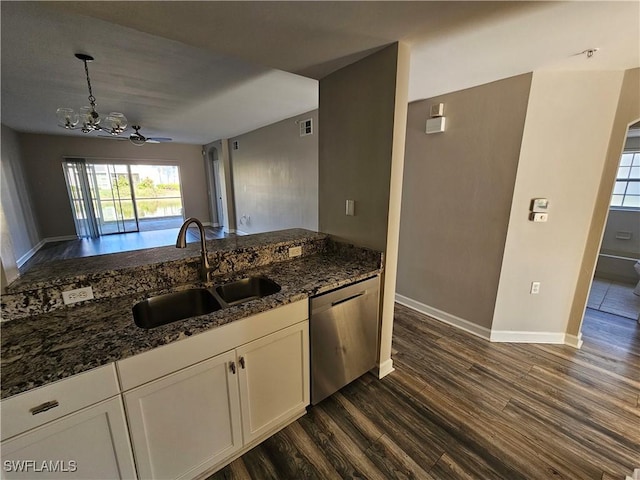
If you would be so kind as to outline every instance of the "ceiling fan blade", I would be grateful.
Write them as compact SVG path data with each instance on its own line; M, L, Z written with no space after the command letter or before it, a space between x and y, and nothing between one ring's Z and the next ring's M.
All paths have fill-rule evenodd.
M150 143L156 143L171 142L172 140L172 138L164 137L152 137L145 140Z
M108 135L98 135L99 138L106 138L114 140L120 140L120 141L124 140L128 140L128 137L124 137Z

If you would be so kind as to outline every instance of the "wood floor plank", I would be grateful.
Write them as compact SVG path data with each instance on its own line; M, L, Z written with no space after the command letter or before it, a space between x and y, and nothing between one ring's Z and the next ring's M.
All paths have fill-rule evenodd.
M455 459L445 452L430 472L433 478L440 480L484 480L473 471L466 471L464 465L458 464Z
M430 403L438 408L438 412L443 418L455 420L466 435L463 443L469 444L473 452L482 452L482 456L486 461L502 467L500 478L516 478L520 475L524 474L523 478L551 478L573 480L576 469L567 468L551 451L545 455L541 453L537 445L519 431L502 420L500 415L493 411L472 409L460 398L438 388L429 386L420 395L430 399ZM453 454L453 450L448 450L448 454L457 459Z
M343 478L369 478L375 480L382 480L386 478L368 458L360 447L352 442L347 434L321 409L311 408L306 416L300 419L303 427L312 438L316 441L336 470Z
M320 478L324 480L336 480L342 478L318 446L314 442L312 438L305 432L299 422L295 422L280 433L288 436L292 442L294 442L301 453L306 456L309 462L313 463L320 475Z

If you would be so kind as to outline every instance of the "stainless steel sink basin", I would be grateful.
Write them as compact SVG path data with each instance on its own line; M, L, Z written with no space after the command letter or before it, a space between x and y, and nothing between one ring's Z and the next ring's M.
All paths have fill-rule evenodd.
M281 286L269 279L264 277L250 277L222 285L215 288L216 293L226 304L230 306L277 293L281 290Z
M156 296L140 302L133 307L133 313L135 324L139 327L146 329L150 329L180 320L213 312L222 308L219 302L209 290L201 288L197 288Z

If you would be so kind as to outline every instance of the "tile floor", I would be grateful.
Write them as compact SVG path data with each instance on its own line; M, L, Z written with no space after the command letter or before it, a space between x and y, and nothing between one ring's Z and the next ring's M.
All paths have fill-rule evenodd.
M636 296L633 292L635 285L598 278L594 278L588 301L587 307L597 310L629 318L636 319L640 318L640 296Z

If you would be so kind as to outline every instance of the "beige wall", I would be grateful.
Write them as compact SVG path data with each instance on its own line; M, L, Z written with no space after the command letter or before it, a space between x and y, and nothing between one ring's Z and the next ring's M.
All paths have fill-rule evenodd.
M565 334L577 284L608 148L624 72L534 72L532 81L506 243L492 328L492 338L496 332L527 332ZM530 199L538 197L549 198L549 219L548 223L533 223L528 220ZM540 294L529 294L531 281L541 281Z
M0 195L5 224L3 224L3 233L9 236L3 236L3 240L11 239L13 255L18 263L40 242L40 238L30 199L30 193L26 183L21 150L17 133L2 124L1 139L0 181L1 179ZM5 267L11 265L11 259L3 257ZM4 245L2 250L7 251Z
M239 141L239 149L230 151L237 226L238 230L247 233L255 233L292 228L318 230L318 112L315 110L230 139L230 145L235 141ZM309 118L313 121L313 134L300 137L298 122Z
M609 204L622 150L624 144L628 126L640 120L640 68L625 71L619 97L616 102L616 111L605 159L604 165L601 171L601 177L597 190L597 194L585 246L567 328L567 333L575 336L579 334L590 289L603 232L609 210Z
M206 178L201 146L170 143L145 145L139 148L127 141L119 141L108 139L50 135L19 134L23 157L23 163L32 195L31 199L37 218L41 236L47 238L75 235L75 229L61 163L64 157L72 157L108 159L128 163L150 161L154 163L169 163L179 165L182 185L185 217L194 216L208 221L210 217L207 196Z
M483 327L491 326L509 217L531 80L530 73L426 100L409 104L398 270L397 294ZM444 102L446 132L426 135L425 126L430 104Z
M386 244L394 118L398 45L394 44L338 71L320 80L319 139L319 226L320 230L344 241L384 251ZM345 216L345 201L355 199L355 216Z

